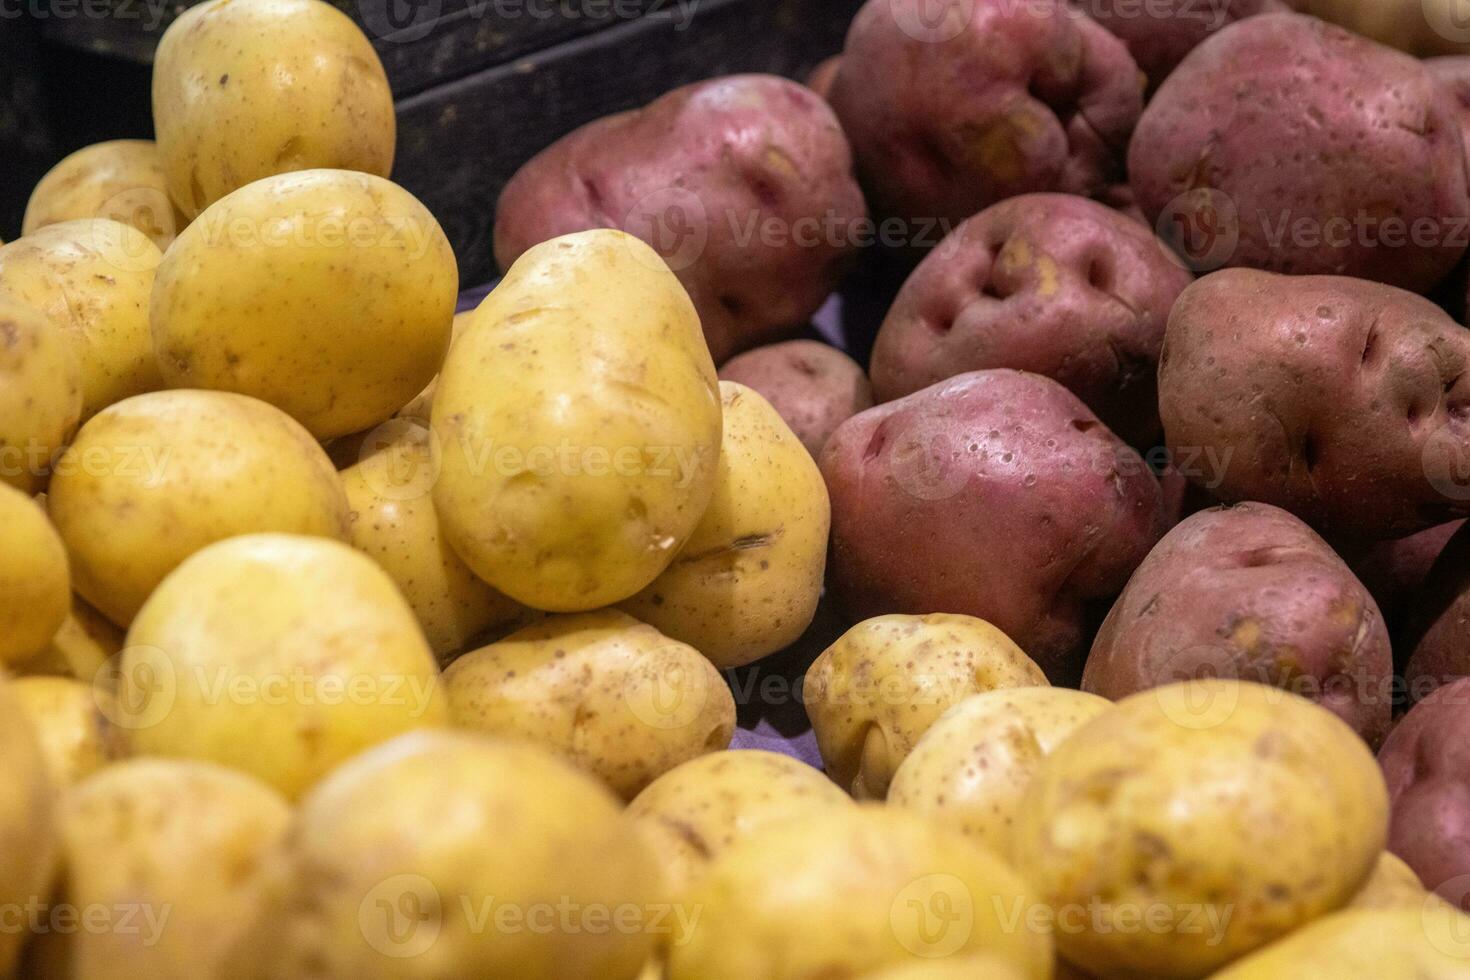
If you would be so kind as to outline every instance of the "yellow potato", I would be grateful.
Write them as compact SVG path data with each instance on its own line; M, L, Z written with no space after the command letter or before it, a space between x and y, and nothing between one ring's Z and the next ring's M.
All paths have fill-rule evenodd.
M33 499L5 484L0 484L0 664L21 663L45 650L65 620L70 606L70 581L66 549L46 514Z
M0 295L0 483L27 493L38 491L52 462L75 431L83 407L80 374L76 356L63 332L35 308Z
M24 675L47 675L75 678L91 684L96 679L99 671L122 649L124 641L123 631L79 597L73 594L68 615L46 649L35 657L15 665L16 673Z
M720 668L741 666L791 645L811 623L822 591L831 513L826 485L812 457L771 405L758 392L733 382L721 382L723 435L714 495L698 526L670 565L655 581L620 607L675 638L695 646Z
M118 678L119 727L127 730L135 753L216 761L249 772L294 799L336 764L367 747L413 729L445 724L447 717L434 659L411 611L386 573L357 551L329 539L277 534L256 534L227 539L195 553L166 578L141 609L129 632Z
M882 970L876 973L864 974L864 980L1022 980L1027 974L1003 960L992 956L982 955L970 957L919 961Z
M171 203L154 141L125 139L96 143L71 153L48 171L32 192L23 218L22 235L29 235L46 226L75 219L106 218L134 227L145 235L163 252L186 222Z
M304 800L284 853L286 870L277 883L273 913L240 948L240 976L404 980L483 977L522 980L632 980L639 975L661 930L678 928L680 920L657 902L658 876L651 854L612 796L596 782L533 745L482 738L469 733L423 732L403 737L348 761Z
M10 684L25 716L32 723L55 786L73 785L121 755L122 747L108 717L116 711L106 688L72 678L43 676L17 678Z
M28 910L47 900L51 890L58 846L56 789L50 778L45 757L8 680L0 678L0 906L5 912L5 928L0 929L0 976L15 976L18 956L27 935Z
M389 418L433 378L448 348L458 288L456 258L437 221L412 194L380 177L340 170L310 170L257 180L215 203L180 235L159 268L151 308L152 330L161 372L168 385L234 391L260 398L285 410L323 440L365 430Z
M361 449L362 461L339 473L350 509L349 543L373 558L390 574L412 607L436 655L444 662L484 631L512 626L529 612L476 577L443 539L430 490L439 470L426 424L414 420L397 419L380 426Z
M288 804L273 790L248 776L204 762L158 759L124 761L74 786L65 797L62 818L63 887L56 902L93 912L104 928L48 931L37 946L42 974L84 980L209 980L221 976L223 960L234 941L262 911L261 864L282 839L292 816Z
M387 177L392 169L396 136L394 106L386 75L372 44L347 15L319 0L211 0L185 10L163 35L155 54L152 79L152 106L158 149L169 191L182 213L191 218L236 189L271 175L331 166Z
M394 417L420 420L426 423L430 421L433 398L437 388L437 374L422 391L396 413ZM453 319L451 334L451 346L469 325L473 315L473 311L457 312Z
M1349 904L1348 908L1379 909L1408 907L1420 909L1433 894L1427 891L1414 871L1401 859L1386 850L1379 857L1369 878Z
M1462 980L1470 975L1470 918L1442 903L1419 909L1354 909L1332 914L1302 928L1213 975L1213 980L1402 980Z
M59 328L71 348L79 367L83 422L106 407L128 397L164 387L154 356L149 320L150 295L162 256L155 244L134 227L100 218L68 221L46 227L0 248L0 293L37 308Z
M735 704L723 677L699 652L618 611L551 617L515 632L505 639L462 656L446 669L444 679L452 724L487 734L532 739L595 775L624 798L631 798L658 776L692 758L727 747L735 729Z
M672 895L683 895L703 874L710 862L736 843L777 822L798 819L822 822L828 809L853 807L851 799L816 769L793 758L761 750L737 750L711 753L681 764L654 780L633 799L626 810L655 845Z
M701 912L690 937L669 947L669 980L804 980L817 977L860 977L915 960L986 953L1028 980L1051 978L1052 947L1039 902L1021 878L1007 865L956 832L902 811L861 806L828 810L820 819L786 821L765 827L725 850L682 904Z
M1027 788L1015 826L1014 861L1057 912L1059 951L1102 978L1203 977L1226 963L1345 904L1364 885L1385 843L1388 805L1386 788L1373 755L1347 725L1323 708L1279 689L1233 680L1201 680L1170 685L1129 697L1077 729L1043 761Z
M804 677L803 698L828 775L858 798L884 799L894 772L925 731L949 708L970 695L996 689L1048 685L1044 673L1001 631L983 620L963 615L933 614L925 616L891 615L872 618L853 627L817 658Z
M715 487L721 431L721 412L715 371L693 305L672 272L649 246L619 231L596 230L553 239L527 251L483 303L445 362L434 398L432 424L443 454L443 470L433 492L447 538L475 572L496 588L533 608L562 612L585 611L616 603L643 589L663 571L696 528Z
M1470 31L1464 18L1464 9L1461 0L1293 0L1292 5L1300 11L1347 28L1353 32L1421 57L1436 55L1462 55L1470 53Z
M1079 691L1045 686L997 690L968 697L942 715L919 740L894 773L886 802L952 826L1004 857L1010 855L1016 814L1026 787L1042 760L1076 728L1112 706L1106 699Z
M126 626L159 582L185 558L212 542L236 535L272 531L345 538L349 512L341 484L328 458L307 432L285 414L260 401L229 393L185 390L151 393L114 405L86 424L58 463L48 494L49 511L72 557L77 591L117 624Z

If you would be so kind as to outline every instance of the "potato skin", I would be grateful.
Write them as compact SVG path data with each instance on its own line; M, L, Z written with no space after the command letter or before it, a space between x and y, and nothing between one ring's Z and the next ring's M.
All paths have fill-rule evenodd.
M1228 962L1348 902L1368 878L1386 840L1388 803L1383 782L1367 746L1335 716L1295 695L1247 682L1213 679L1169 685L1125 699L1078 729L1044 761L1028 786L1016 824L1015 861L1054 909L1087 908L1104 901L1102 919L1085 916L1083 928L1058 930L1060 953L1106 980L1138 977L1189 978L1205 976ZM1163 928L1128 929L1120 916L1168 909Z
M69 561L63 542L41 507L23 493L0 483L0 527L5 528L0 540L0 665L19 664L44 651L67 617L71 602Z
M293 171L332 167L388 177L394 157L396 123L392 96L382 64L368 39L345 13L317 0L212 0L185 10L163 34L155 55L152 82L152 112L170 196L186 217L193 218L224 196L256 180Z
M1066 688L1040 687L1000 688L967 697L940 716L921 737L894 773L887 797L888 805L912 811L957 829L995 853L1010 859L1016 817L1026 786L1043 760L1079 726L1111 707L1110 702L1098 696Z
M282 408L322 440L365 430L390 417L425 387L440 367L449 345L458 289L458 270L449 242L432 214L411 194L389 181L363 173L318 169L280 175L249 184L215 203L181 234L159 268L150 310L157 361L168 386L226 390L251 395Z
M1426 59L1423 63L1433 78L1449 92L1466 148L1470 151L1470 54Z
M1465 801L1470 792L1470 711L1470 679L1457 679L1434 691L1413 707L1388 736L1378 756L1389 791L1392 813L1388 848L1414 871L1424 886L1464 909L1470 910L1470 889L1465 888L1466 875L1470 875L1470 808Z
M411 610L386 573L363 554L330 539L281 534L248 534L216 543L189 557L158 586L133 621L119 666L117 722L134 753L217 762L251 773L294 801L334 766L362 750L410 730L448 723L436 665Z
M912 220L939 220L951 228L1001 199L1040 190L1093 196L1121 172L1121 159L1142 107L1142 78L1122 42L1088 18L1073 16L1065 2L1046 0L1021 5L988 0L946 8L939 22L923 0L869 0L853 21L830 99L854 150L860 178L875 214Z
M73 593L69 612L65 620L53 636L47 648L30 659L11 667L18 676L47 676L72 677L91 684L110 659L123 648L125 632L78 596Z
M1346 908L1359 909L1424 908L1429 895L1415 872L1405 862L1390 851L1384 851L1379 858L1370 877Z
M811 340L793 340L756 348L731 358L719 368L719 379L740 383L756 391L772 405L814 458L818 457L827 440L841 423L874 404L872 387L861 366L843 352L827 344Z
M1373 598L1326 542L1289 513L1265 504L1246 503L1193 514L1166 534L1133 575L1096 635L1083 677L1083 689L1114 701L1161 685L1202 676L1230 677L1278 686L1327 707L1373 746L1388 732L1394 694L1392 654L1388 632Z
M50 225L0 248L0 292L36 307L58 327L75 355L80 372L83 422L116 401L164 387L156 362L149 320L149 301L162 257L157 248L140 230L108 219L85 219Z
M370 977L398 980L438 980L445 977L514 977L518 980L558 980L575 977L634 980L653 951L652 904L662 899L654 857L612 795L592 779L533 745L449 731L424 731L406 735L346 762L303 801L270 890L269 911L257 931L236 947L234 976L258 979L310 976L331 980ZM640 929L580 927L583 912L626 907L641 912ZM497 927L496 910L507 906L521 911L520 928ZM569 929L557 909L560 902L571 907ZM409 920L422 909L435 910L434 919Z
M1428 580L1433 565L1453 536L1465 524L1462 519L1438 525L1405 537L1345 546L1342 556L1375 599L1396 641L1414 603Z
M1049 376L1071 390L1126 442L1146 449L1159 434L1156 389L1157 361L1171 305L1194 277L1148 228L1099 203L1063 194L1030 194L1002 201L963 223L924 259L902 287L878 334L871 361L874 390L879 401L895 400L962 372L1009 367Z
M1415 699L1421 698L1437 687L1470 675L1470 599L1470 532L1462 525L1441 551L1425 578L1423 586L1414 599L1401 645L1407 649L1408 657L1404 672L1409 695Z
M1166 80L1140 119L1129 150L1129 177L1142 210L1177 247L1213 268L1226 264L1300 275L1334 274L1377 280L1423 293L1445 278L1465 251L1464 221L1470 217L1464 146L1450 97L1415 59L1314 19L1287 12L1254 16L1225 28L1200 44ZM1413 230L1427 221L1431 234Z
M28 494L40 491L52 462L75 432L82 410L81 376L75 353L60 329L33 306L0 295L0 483Z
M170 201L156 145L152 140L109 140L87 146L66 156L42 177L30 196L23 219L22 234L27 236L46 226L75 219L104 218L130 225L147 236L163 252L187 222Z
M1464 939L1470 920L1447 909L1350 909L1323 917L1215 974L1211 980L1276 980L1299 977L1331 977L1335 980L1459 980L1465 976L1470 947Z
M24 910L28 904L46 900L54 883L59 834L57 824L58 803L56 787L49 775L47 765L35 735L9 685L9 681L0 676L0 842L0 900L11 910ZM21 948L29 936L29 930L10 928L0 931L0 975L15 977Z
M1463 514L1470 508L1470 494L1454 484L1458 457L1470 450L1470 335L1429 301L1386 285L1341 277L1291 277L1238 268L1215 273L1196 282L1181 295L1170 316L1159 372L1159 402L1168 444L1176 458L1203 448L1226 462L1211 492L1224 502L1251 500L1281 506L1330 538L1378 539L1403 536Z
M126 747L109 719L117 716L111 693L105 684L68 677L28 676L15 679L10 687L36 734L54 783L57 787L69 787L123 755Z
M1103 426L1076 397L1048 378L1016 371L996 370L965 374L857 415L837 430L820 460L832 499L833 519L830 584L853 619L894 612L920 614L938 611L973 615L996 625L1040 665L1054 684L1077 678L1086 654L1088 604L1111 600L1165 529L1162 492L1140 457Z
M720 383L724 431L714 494L699 524L668 568L647 587L619 607L675 639L692 645L721 669L741 666L794 644L812 622L822 593L830 524L830 507L826 487L816 463L770 404L752 389L725 380Z
M670 948L667 980L799 980L816 977L856 977L928 957L988 952L1029 980L1051 977L1051 938L1027 926L1038 907L1031 887L1007 864L951 829L936 826L911 813L873 806L828 810L821 819L793 820L769 825L724 851L685 902L704 911L688 937ZM957 908L962 918L944 921L936 928L934 917L924 918L924 908ZM1017 922L1003 917L1019 913Z
M735 728L735 701L719 672L693 648L671 639L624 613L608 611L547 618L455 660L442 679L453 725L486 734L536 741L592 774L625 799L631 799L658 776L694 757L728 747Z
M231 393L187 390L150 393L120 402L88 422L59 463L48 494L49 512L71 555L76 590L117 625L126 626L161 580L187 557L211 543L239 534L272 531L346 538L349 510L340 482L328 458L307 432L287 415L258 400Z
M1353 32L1417 56L1463 54L1468 50L1457 0L1293 0L1293 5L1300 11L1341 26Z
M641 109L599 119L562 138L521 167L501 193L496 209L495 256L504 271L531 247L560 235L599 227L619 228L648 242L667 259L694 302L715 362L800 328L829 296L860 240L852 231L867 220L867 208L853 173L851 151L828 104L807 88L773 75L733 75L677 88Z
M762 750L749 749L715 752L684 762L655 779L630 802L626 812L655 844L671 895L681 898L703 875L710 863L735 844L778 822L801 819L820 823L829 809L852 807L852 799L818 770L792 757Z
M1148 3L1132 3L1115 0L1085 0L1078 5L1086 13L1126 44L1130 54L1153 86L1157 86L1183 59L1189 52L1210 35L1230 24L1261 13L1285 11L1291 8L1280 0L1215 0L1203 4L1195 0L1152 0Z
M888 615L858 623L818 656L804 676L802 695L828 775L857 799L885 799L893 775L917 742L944 712L970 695L995 689L1047 685L1045 674L1010 638L987 622L969 616L934 614L923 616Z
M445 536L475 573L502 592L534 608L557 612L585 611L616 603L637 593L662 573L697 526L715 489L722 424L717 377L692 304L679 281L651 248L622 231L594 230L544 242L523 255L476 311L471 326L456 340L441 372L432 407L432 430L442 449L442 468L433 496Z

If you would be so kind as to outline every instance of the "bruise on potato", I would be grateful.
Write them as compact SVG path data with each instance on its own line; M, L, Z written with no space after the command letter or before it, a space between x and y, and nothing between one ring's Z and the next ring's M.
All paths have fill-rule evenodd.
M1209 262L1289 273L1359 276L1424 293L1447 275L1465 251L1464 221L1470 217L1464 146L1450 96L1415 59L1305 16L1282 13L1252 17L1222 30L1195 48L1152 98L1130 143L1128 169L1135 194L1146 215L1184 253Z
M1373 745L1388 731L1391 709L1392 658L1388 634L1374 599L1326 543L1292 515L1269 505L1248 503L1196 513L1169 532L1138 568L1096 635L1083 677L1083 689L1113 700L1175 681L1202 676L1225 676L1279 686L1326 706Z
M1091 608L1097 602L1111 602L1166 527L1161 490L1139 455L1110 432L1076 397L1049 379L1016 370L971 372L857 415L838 429L823 452L821 464L832 500L832 547L829 584L851 617L862 619L886 613L958 612L987 620L1013 639L1057 684L1076 677L1085 655Z
M693 299L715 362L801 327L830 294L859 240L851 233L867 219L867 209L853 173L851 153L836 118L821 97L794 82L768 75L733 75L678 88L641 109L595 120L557 141L519 169L499 196L494 234L495 257L503 271L532 246L561 235L595 228L614 227L644 239L668 261Z
M771 404L813 457L817 457L835 429L852 416L873 406L874 399L871 385L861 366L846 354L829 345L814 340L793 340L757 348L732 358L718 369L720 379L740 383L758 392Z
M1125 0L1082 0L1079 6L1095 20L1124 42L1132 56L1153 86L1157 86L1183 59L1189 52L1210 35L1231 24L1257 14L1290 10L1289 6L1279 0L1167 0L1150 0L1146 3L1130 3Z
M1252 270L1226 270L1202 279L1183 292L1171 312L1160 363L1158 404L1173 458L1206 452L1223 462L1207 489L1224 502L1252 500L1284 507L1332 540L1344 537L1379 539L1406 535L1470 512L1458 463L1470 449L1470 334L1426 299L1377 283L1338 277L1288 277ZM1207 474L1190 472L1197 484Z
M1030 371L1056 379L1084 401L1123 440L1145 448L1158 436L1156 366L1170 307L1193 277L1147 227L1103 205L1074 196L1036 193L1003 201L965 222L921 263L902 288L877 337L871 367L875 392L881 402L898 398L961 372L1002 367Z
M1449 901L1470 911L1470 892L1463 887L1464 876L1470 875L1470 709L1470 679L1462 678L1437 690L1414 707L1392 731L1378 755L1390 796L1391 818L1388 849L1404 860L1424 884Z
M874 211L882 216L947 222L950 227L1001 199L1029 192L1055 190L1086 195L1100 192L1121 170L1120 160L1142 108L1142 80L1123 43L1088 18L1075 15L1059 0L1017 4L999 0L947 5L938 19L925 0L869 0L854 20L830 98L854 149L860 177Z

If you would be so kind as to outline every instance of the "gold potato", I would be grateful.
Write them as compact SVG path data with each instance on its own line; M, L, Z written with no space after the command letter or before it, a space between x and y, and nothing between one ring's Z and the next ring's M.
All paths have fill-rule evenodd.
M303 802L284 851L283 873L273 877L271 913L238 948L236 976L273 980L290 977L438 980L454 977L513 978L517 980L634 980L649 959L660 930L678 928L679 919L658 903L659 881L652 855L611 794L589 777L535 746L458 732L429 731L410 734L360 755L331 774Z
M52 462L72 436L80 418L82 407L81 375L76 356L62 331L37 309L0 295L0 483L30 494L40 489Z
M35 307L58 326L76 358L82 395L81 418L84 422L106 407L131 396L164 387L155 359L149 320L150 297L162 256L154 242L135 228L109 219L72 220L45 227L0 248L0 293Z
M482 304L446 359L433 401L432 425L444 458L434 497L445 535L473 570L497 589L534 608L557 612L588 611L628 599L659 576L696 529L715 488L721 433L721 409L714 367L689 296L659 256L646 244L621 232L599 229L554 239L526 251Z
M710 862L736 843L777 822L800 819L821 823L830 809L852 807L852 800L814 767L788 756L761 750L733 750L708 754L684 763L659 776L634 798L626 811L654 843L672 895L683 895L700 879Z
M35 501L8 485L0 484L0 664L20 664L45 650L66 619L70 605L70 576L66 548L46 514Z
M919 961L882 970L876 973L865 975L865 980L1022 980L1027 974L1002 959L986 955L968 957Z
M997 690L970 696L944 713L919 740L895 771L887 796L888 803L950 825L1002 856L1010 857L1015 819L1026 787L1039 765L1074 729L1111 707L1111 702L1097 696L1065 688L1025 687Z
M106 218L134 227L148 237L160 251L165 251L187 222L170 200L155 142L149 140L121 139L89 145L66 156L41 179L30 196L23 219L22 235L30 235L46 226L77 219Z
M619 607L671 636L694 646L720 668L738 667L789 646L811 625L822 590L831 514L826 485L813 459L772 406L756 391L734 382L719 382L722 399L723 434L714 494L700 522L670 566L645 589Z
M1470 972L1470 918L1444 903L1419 909L1355 909L1332 914L1306 926L1213 975L1212 980L1297 980L1301 978L1321 978L1333 980L1463 980Z
M361 553L330 539L280 534L252 534L217 542L189 557L162 582L133 621L119 667L117 720L137 754L200 759L226 764L251 773L293 800L335 765L363 749L413 729L448 723L435 661L411 611L387 574Z
M1401 859L1389 851L1384 851L1379 857L1368 880L1353 898L1347 907L1365 909L1420 908L1435 897L1427 891L1414 871Z
M1244 954L1346 904L1365 882L1385 845L1388 817L1387 790L1373 755L1349 727L1327 710L1277 688L1231 680L1203 680L1173 684L1128 697L1076 730L1045 759L1029 783L1014 827L1014 861L1057 913L1059 952L1101 978L1202 977Z
M923 616L891 615L872 618L853 627L818 657L804 676L803 698L828 775L858 798L884 799L895 771L920 738L947 709L973 694L997 689L1048 685L1044 673L1001 631L986 621L963 615L935 614Z
M48 492L49 511L71 555L77 591L113 621L126 627L158 583L184 559L210 543L235 535L271 531L343 538L347 534L348 506L337 474L320 446L290 417L261 401L230 393L183 390L145 394L114 405L87 423L59 461Z
M0 905L7 909L10 927L0 930L0 976L16 976L17 959L28 933L13 927L17 921L25 922L25 910L51 893L58 846L56 786L51 782L45 757L8 680L0 676L0 843Z
M382 64L367 37L346 14L319 0L211 0L185 10L164 33L155 52L152 79L152 108L159 155L171 198L189 219L238 188L273 175L329 166L388 177L394 157L396 124L392 95Z
M62 888L56 901L83 910L106 910L106 928L59 930L43 934L36 955L39 974L86 980L212 980L221 976L225 958L234 941L262 911L261 865L285 835L291 816L289 805L269 787L241 773L204 762L161 759L138 759L122 762L83 781L67 793L62 810Z
M362 173L324 169L285 174L251 183L217 202L181 233L159 268L151 305L151 323L159 367L169 386L226 390L254 396L285 410L321 440L363 431L389 418L435 376L448 348L458 288L456 259L438 222L416 198L388 180Z
M509 627L528 615L528 611L475 576L443 538L430 491L439 468L427 424L411 419L393 419L378 428L359 449L361 461L339 473L350 510L349 543L373 558L394 580L413 609L437 658L444 663L484 631Z
M125 635L121 629L79 597L73 594L68 615L46 649L36 656L13 666L17 674L27 676L55 676L75 678L90 684L97 680L98 674L123 647Z
M32 676L15 679L10 686L35 732L54 784L59 787L71 786L119 757L124 750L109 719L116 711L111 695L105 687L67 677Z
M817 977L861 977L891 966L927 959L986 953L1028 980L1045 980L1052 975L1052 945L1032 889L1005 863L956 832L906 812L871 805L829 810L820 820L792 820L769 826L726 849L682 904L701 912L689 937L669 947L668 980L800 980Z
M631 798L660 775L694 757L727 748L735 728L734 698L721 675L699 652L622 613L610 611L550 617L456 660L445 670L444 681L452 724L487 734L526 738L554 751L594 775L624 798Z

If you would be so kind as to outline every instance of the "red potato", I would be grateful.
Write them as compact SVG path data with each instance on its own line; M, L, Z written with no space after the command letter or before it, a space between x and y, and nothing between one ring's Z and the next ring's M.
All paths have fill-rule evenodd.
M844 423L829 441L820 460L833 505L829 585L853 620L891 613L961 613L985 619L1006 633L1057 683L1075 680L1085 656L1096 604L1110 602L1165 529L1161 488L1137 453L1112 434L1082 402L1055 381L1015 370L971 372L862 413Z
M1183 59L1191 50L1212 34L1235 22L1261 13L1285 11L1291 9L1279 0L1080 0L1078 7L1127 44L1129 52L1153 85L1157 86Z
M1430 73L1450 94L1458 123L1468 152L1470 149L1470 54L1427 59L1422 63Z
M1457 520L1438 525L1405 537L1376 542L1367 542L1344 552L1343 556L1356 575L1373 596L1391 629L1395 629L1407 612L1412 601L1427 581L1432 566L1451 538L1464 522Z
M1375 600L1324 540L1294 516L1270 505L1247 503L1196 513L1168 532L1138 568L1096 635L1083 677L1082 690L1114 700L1177 681L1207 676L1229 677L1278 686L1324 705L1373 745L1388 732L1393 694L1392 656L1388 634Z
M828 98L841 63L841 55L827 58L816 66L810 73L805 84L824 99Z
M1070 195L1036 194L1006 199L965 222L921 262L901 290L878 335L871 362L874 390L881 402L899 398L962 372L1009 367L1049 376L1079 396L1114 432L1131 444L1147 448L1160 435L1156 391L1157 360L1171 306L1193 276L1150 229L1097 202Z
M810 340L794 340L757 348L734 357L719 369L719 379L736 382L751 388L767 399L813 457L817 457L833 432L850 417L874 405L871 386L861 367L843 352L821 342Z
M1332 540L1370 540L1404 536L1470 512L1470 490L1459 470L1470 455L1470 333L1424 298L1377 283L1338 277L1292 277L1238 268L1209 275L1186 289L1172 309L1160 362L1159 406L1172 459L1208 456L1223 462L1213 494L1225 502L1253 500L1284 507Z
M1426 887L1470 912L1470 679L1461 679L1434 692L1413 708L1389 735L1378 756L1389 791L1391 814L1388 849L1408 864Z
M1122 42L1060 0L977 0L937 5L930 0L869 0L852 24L830 98L854 148L860 177L876 214L910 221L915 240L936 220L949 229L997 201L1028 192L1059 191L1089 196L1102 192L1118 174L1128 139L1142 109L1142 78Z
M1311 18L1283 12L1252 17L1221 30L1196 47L1162 85L1138 123L1128 154L1131 183L1143 212L1178 249L1205 268L1244 266L1301 275L1327 274L1363 277L1424 293L1448 275L1470 243L1465 150L1451 97L1416 59Z
M596 120L557 141L521 167L499 195L494 234L495 257L503 271L530 247L563 234L603 227L619 228L648 242L667 261L693 299L717 364L737 352L797 331L830 295L849 259L869 232L865 201L853 175L851 151L826 101L799 84L770 75L735 75L677 88L641 109Z
M1417 699L1423 697L1436 687L1470 675L1470 531L1462 526L1439 553L1412 605L1407 630L1408 661L1404 671L1410 697Z

